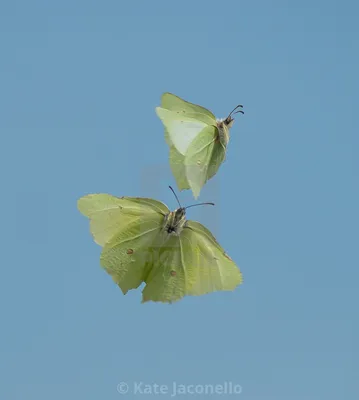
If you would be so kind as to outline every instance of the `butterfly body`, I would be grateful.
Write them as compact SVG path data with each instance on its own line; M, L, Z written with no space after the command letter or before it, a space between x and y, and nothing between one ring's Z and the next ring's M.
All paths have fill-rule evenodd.
M185 209L183 208L179 208L166 215L164 223L164 229L167 233L179 235L181 232L186 222L185 213Z
M216 124L218 129L218 137L222 146L227 147L230 137L229 131L232 126L234 122L234 119L230 117L225 118L227 119L218 119Z

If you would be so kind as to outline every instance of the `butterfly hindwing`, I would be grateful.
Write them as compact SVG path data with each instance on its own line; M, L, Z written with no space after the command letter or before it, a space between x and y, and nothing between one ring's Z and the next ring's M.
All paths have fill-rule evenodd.
M153 255L157 250L156 244L159 237L164 218L159 214L155 217L153 216L140 221L135 221L130 224L120 227L118 233L103 248L100 259L101 266L107 271L125 294L131 289L137 288L145 279L148 273L154 267L154 259Z
M171 235L163 246L158 250L154 264L154 269L153 267L146 279L146 285L142 292L143 298L142 302L152 301L159 302L166 302L171 303L179 300L186 295L186 267L182 262L180 240L177 235Z
M208 173L210 166L213 162L213 155L216 151L216 147L221 145L218 141L218 131L216 127L212 126L209 126L197 136L191 144L185 158L186 176L195 198L198 197L202 188L209 178Z
M179 190L190 189L190 186L187 179L186 174L186 170L184 162L185 156L180 153L172 143L169 137L168 131L165 128L165 137L166 141L169 146L170 150L169 158L171 170L174 177L176 181L177 186Z
M225 252L210 232L209 230L199 223L194 221L187 221L187 228L183 232L191 243L191 251L192 257L196 257L197 261L195 272L195 277L188 294L193 295L200 295L216 291L233 291L238 285L242 283L242 274L234 262Z

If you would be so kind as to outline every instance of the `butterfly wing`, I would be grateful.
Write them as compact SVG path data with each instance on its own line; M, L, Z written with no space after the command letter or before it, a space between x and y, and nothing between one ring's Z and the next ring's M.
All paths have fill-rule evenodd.
M161 236L161 229L163 224L164 218L161 214L157 213L156 215L144 217L139 221L134 221L122 227L116 234L103 248L100 259L101 266L109 273L125 295L129 290L137 288L146 278L149 272L153 268L155 256L158 251L158 240Z
M123 197L119 198L108 194L89 194L79 199L77 204L80 212L90 219L90 230L96 243L103 246L124 226L132 222L138 221L142 218L150 217L159 213L164 215L169 212L168 208L161 202L151 199L143 198Z
M217 172L221 164L225 161L226 155L226 148L222 145L224 144L215 142L212 153L211 158L211 160L208 166L207 175L207 181L213 177Z
M186 171L184 163L185 156L180 153L173 144L170 139L168 131L165 128L165 139L170 148L169 160L172 173L175 178L177 186L179 190L190 189L188 181L186 177Z
M205 128L209 125L216 125L216 120L213 114L208 110L200 106L185 101L170 93L164 93L162 97L161 106L156 108L156 112L158 116L162 121L169 136L171 142L180 153L184 156L192 140Z
M172 173L175 178L178 189L181 190L190 189L191 187L189 183L187 178L187 174L185 162L185 156L178 152L174 145L168 140L166 139L167 143L169 143L170 149L169 161ZM221 143L219 146L215 144L213 147L211 158L211 162L209 163L207 173L206 172L207 177L205 179L206 181L212 178L217 172L221 164L224 162L225 158L226 152L224 148ZM166 130L165 131L165 136L169 136Z
M143 296L142 302L152 301L157 302L171 303L179 300L187 294L191 284L194 280L193 272L190 266L185 263L183 257L183 245L178 235L169 235L165 243L159 248L154 261L154 266L145 280L146 285L142 292Z
M186 226L179 235L170 235L166 243L162 245L156 254L157 258L153 259L153 266L145 280L146 285L143 291L143 302L152 301L170 303L178 301L186 295L201 295L216 291L227 291L234 290L242 281L242 275L238 268L225 252L208 229L197 222L187 221Z
M153 266L153 261L160 245L159 240L164 240L161 232L165 216L170 211L163 203L149 198L125 197L120 198L106 194L91 194L78 199L78 205L79 211L90 219L90 229L96 243L103 247L100 259L100 264L112 277L125 295L129 289L137 288L144 280Z
M166 92L162 95L161 102L161 107L173 111L178 111L185 114L188 114L199 120L208 124L213 123L216 119L213 113L205 108L195 104L189 102L184 100L177 96L171 93Z
M195 120L195 119L180 115L175 112L170 111L159 107L156 107L156 112L159 117L162 121L165 127L169 134L171 140L173 144L180 153L184 155L193 139L208 125L200 121Z
M186 169L186 176L195 198L198 198L201 190L204 185L210 178L214 176L225 157L225 149L218 138L218 128L213 126L208 126L193 140L186 154L184 162Z
M242 274L236 265L226 253L216 240L209 230L199 223L194 221L187 221L186 227L181 233L181 241L186 244L184 247L184 261L186 265L194 266L191 276L191 286L188 290L188 295L201 295L216 291L230 291L235 289L238 285L242 283Z

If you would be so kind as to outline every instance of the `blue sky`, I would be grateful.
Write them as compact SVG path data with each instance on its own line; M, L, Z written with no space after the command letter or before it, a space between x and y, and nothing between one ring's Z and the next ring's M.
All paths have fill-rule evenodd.
M358 134L358 4L353 1L222 1L152 1L132 2L110 1L19 1L0 3L1 56L0 73L2 220L1 239L2 249L0 357L0 398L34 400L150 398L166 398L170 395L133 393L135 383L166 385L193 385L233 383L242 387L241 395L185 396L181 398L240 398L248 400L284 400L353 399L359 397L358 380L359 189ZM216 201L216 206L189 209L187 216L208 226L242 270L244 282L235 292L185 298L174 305L142 304L140 289L124 296L99 265L100 248L91 239L87 220L77 211L76 200L87 193L105 192L120 196L149 196L165 202L172 210L177 205L167 185L175 185L168 166L168 152L161 123L154 112L164 91L170 91L223 117L238 103L244 104L245 114L235 119L225 163L201 193L200 201ZM179 193L183 204L194 203L191 192ZM120 382L128 383L128 395L121 395L116 389Z

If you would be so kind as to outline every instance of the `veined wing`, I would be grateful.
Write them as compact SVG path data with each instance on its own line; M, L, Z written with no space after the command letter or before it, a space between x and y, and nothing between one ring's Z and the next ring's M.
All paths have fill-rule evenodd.
M209 126L201 132L192 142L185 156L186 176L195 198L198 197L202 188L208 179L213 176L216 171L218 170L221 153L223 148L218 139L218 129L213 126Z
M142 292L143 296L142 302L152 301L169 303L176 302L186 295L194 280L194 272L189 266L184 263L184 257L182 245L178 235L169 235L165 242L158 250L153 266L145 280L146 285Z
M90 230L96 243L103 246L124 226L133 221L137 221L141 218L148 216L159 215L164 215L169 212L168 208L162 203L153 199L125 197L120 198L107 194L90 194L83 197L78 200L78 208L81 213L90 219Z
M215 144L213 148L207 172L207 177L206 181L207 181L213 177L217 172L221 164L225 161L226 155L226 150L222 143L215 142Z
M238 285L242 283L242 274L234 262L225 252L207 228L197 222L191 221L187 221L186 227L181 233L181 240L184 244L184 248L189 250L184 252L185 256L185 265L194 265L195 277L193 282L188 291L189 295L200 295L216 291L227 291L234 290Z
M162 95L161 102L161 107L165 109L173 111L178 112L182 115L186 115L203 122L209 125L216 123L216 119L213 113L205 108L195 104L188 102L173 94L167 92Z
M154 267L154 260L158 251L159 241L162 237L161 233L161 229L163 225L164 217L159 214L138 221L134 221L122 228L103 248L100 259L101 266L109 273L125 295L128 290L137 288L145 279L149 272Z
M166 130L167 130L172 143L181 154L185 155L186 151L193 140L201 131L209 125L197 119L182 115L178 112L174 111L170 111L160 107L156 107L156 112L158 116L164 124Z
M165 215L170 212L170 211L167 206L163 203L159 201L150 198L134 197L122 197L131 204L131 207L137 206L137 207L141 208L145 207L147 210L147 208L154 212L158 212L162 214L163 215Z
M172 173L174 176L179 190L189 189L190 187L187 180L186 176L186 172L184 162L185 157L178 151L172 143L170 139L169 134L165 128L165 139L170 148L169 155L169 160Z
M186 226L179 236L172 234L155 255L159 258L154 259L153 266L145 280L146 285L143 291L143 302L151 301L171 303L179 300L186 295L201 295L212 292L234 290L242 281L242 276L237 266L226 254L209 230L199 223L188 220Z

